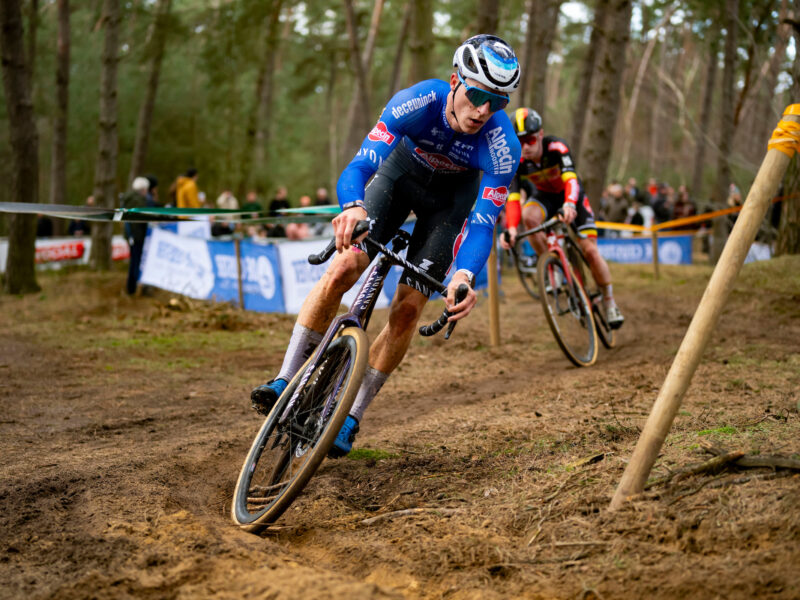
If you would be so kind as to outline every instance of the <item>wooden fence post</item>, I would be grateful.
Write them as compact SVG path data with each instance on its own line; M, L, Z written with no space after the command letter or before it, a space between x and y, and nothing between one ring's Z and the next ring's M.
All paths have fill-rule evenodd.
M492 239L492 245L488 261L488 286L489 308L490 345L496 348L500 343L499 314L498 270L498 265L496 240L497 226L495 228Z
M742 209L676 356L668 373L608 509L616 510L631 496L641 493L696 369L725 303L766 212L780 184L798 139L795 131L789 154L776 148L769 149ZM788 107L780 127L787 121L800 124L800 103ZM772 140L779 137L777 128Z
M659 264L658 247L658 230L652 228L651 233L653 262L654 272L654 277L656 280L660 278Z
M236 237L234 240L236 260L237 264L237 281L238 291L239 309L244 310L243 290L242 279L242 270L241 257L240 238Z

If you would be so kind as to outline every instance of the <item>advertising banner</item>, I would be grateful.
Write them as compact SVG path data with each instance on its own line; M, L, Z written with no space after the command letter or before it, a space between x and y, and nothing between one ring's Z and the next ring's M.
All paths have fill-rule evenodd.
M606 260L621 263L653 263L652 242L650 238L598 238L598 246L600 253ZM659 238L658 244L659 262L663 264L692 264L692 235L682 235Z

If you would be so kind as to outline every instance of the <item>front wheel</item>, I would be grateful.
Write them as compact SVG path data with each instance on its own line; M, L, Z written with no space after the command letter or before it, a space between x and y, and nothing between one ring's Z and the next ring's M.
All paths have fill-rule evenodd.
M539 296L536 273L537 257L530 244L526 239L517 241L513 254L515 266L520 280L525 289L533 299L538 300Z
M557 255L549 253L537 264L537 278L540 296L546 318L556 340L568 359L578 366L590 366L595 362L598 352L597 334L592 314L592 309L584 291L571 268L565 265Z
M367 365L368 343L365 332L358 328L350 327L342 330L328 345L317 359L313 355L294 377L265 420L252 445L237 481L231 511L234 522L245 530L257 532L276 520L301 492L326 456L345 420L361 383Z

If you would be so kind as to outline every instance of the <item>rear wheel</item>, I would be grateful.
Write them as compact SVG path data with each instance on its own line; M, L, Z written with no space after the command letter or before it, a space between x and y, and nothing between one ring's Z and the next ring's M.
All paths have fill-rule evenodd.
M368 352L368 341L362 329L350 327L344 329L334 338L316 361L312 357L294 377L264 422L253 443L243 466L236 485L232 506L232 519L243 529L255 532L274 522L300 493L327 454L344 422L355 398L366 368ZM282 420L290 401L294 398L288 413Z
M558 256L549 253L539 261L537 268L537 281L545 316L557 342L567 357L577 366L589 366L596 361L598 350L597 335L590 305L582 286L578 282L573 271L567 266L568 272Z

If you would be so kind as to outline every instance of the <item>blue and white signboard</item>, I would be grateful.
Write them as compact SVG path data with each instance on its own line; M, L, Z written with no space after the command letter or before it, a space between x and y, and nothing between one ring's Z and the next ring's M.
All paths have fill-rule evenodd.
M308 262L308 255L321 252L328 244L330 240L325 239L312 241L279 243L278 248L283 285L285 306L285 312L292 314L298 314L304 300L315 284L322 276L327 268L330 261L319 265L313 265ZM356 284L343 296L342 303L348 306L353 302L361 285L369 272L369 267ZM376 308L384 308L388 306L390 299L383 290L376 303Z
M651 238L598 238L598 246L600 253L606 260L621 263L649 263L653 262L652 243ZM658 245L659 263L664 264L692 264L692 235L687 235L659 238Z
M210 297L215 284L215 275L208 244L205 240L180 236L159 228L152 228L150 232L146 256L143 261L140 282L185 295L192 298L205 299Z
M273 245L263 245L242 241L240 245L241 257L243 302L246 309L262 312L284 312L284 306L277 251ZM220 301L230 301L238 303L238 280L237 265L234 241L215 241L208 243L215 269L216 280L211 296Z

